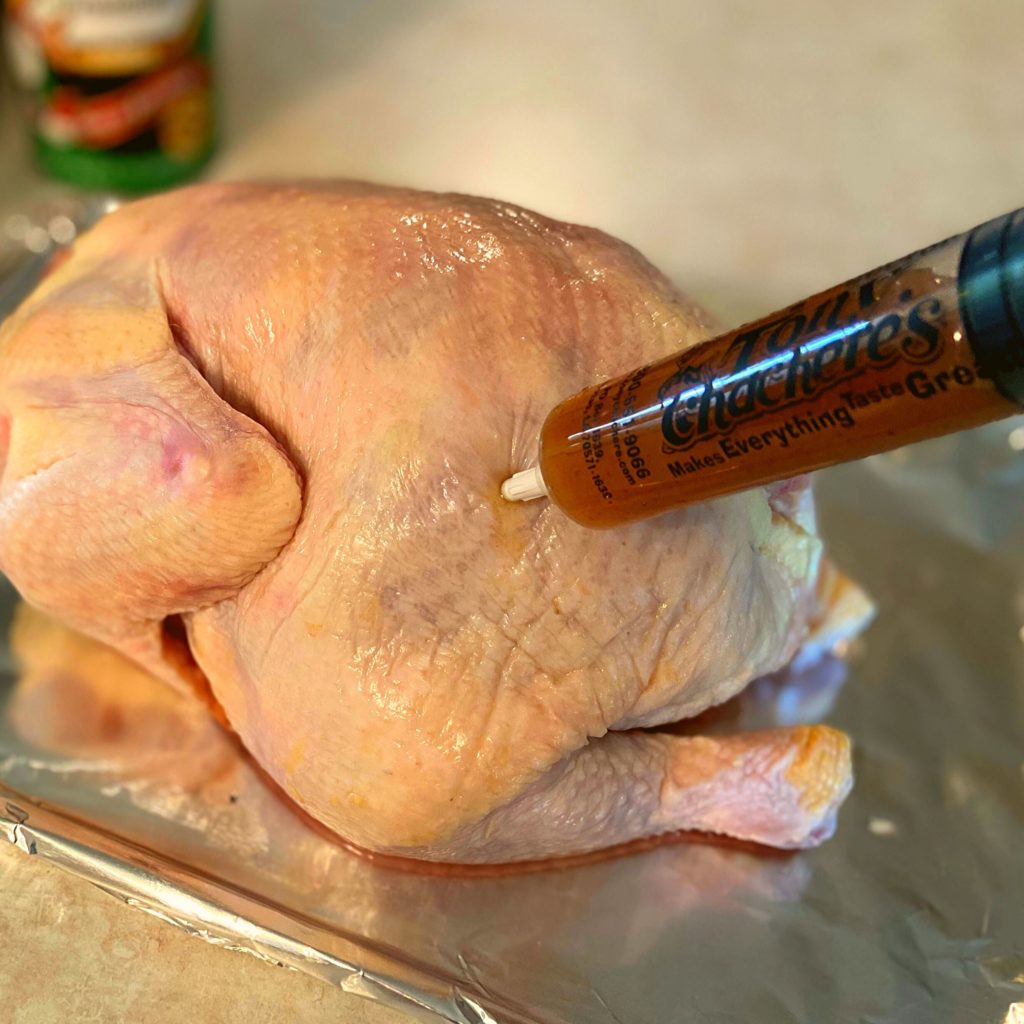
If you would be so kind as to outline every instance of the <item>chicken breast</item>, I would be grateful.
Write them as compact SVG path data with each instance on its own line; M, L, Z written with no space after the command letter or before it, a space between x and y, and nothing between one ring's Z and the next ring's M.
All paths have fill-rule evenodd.
M828 835L850 783L849 741L828 726L795 727L728 738L683 737L643 730L697 714L814 646L855 633L871 612L864 595L824 566L806 479L607 531L582 529L546 503L510 504L500 498L501 480L532 462L541 421L555 403L582 387L694 344L710 333L707 318L626 244L493 201L347 184L215 185L189 189L126 206L92 230L0 331L0 566L29 602L128 655L171 685L208 701L285 791L316 818L359 846L413 857L465 861L505 861L575 853L681 828L706 829L786 847L813 844Z

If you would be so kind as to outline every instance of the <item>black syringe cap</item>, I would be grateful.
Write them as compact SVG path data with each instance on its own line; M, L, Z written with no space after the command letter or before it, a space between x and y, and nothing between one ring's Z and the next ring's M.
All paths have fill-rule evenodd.
M969 234L960 258L958 285L960 311L966 335L981 373L992 380L999 391L1011 401L1024 405L1024 210L1019 210L980 225Z

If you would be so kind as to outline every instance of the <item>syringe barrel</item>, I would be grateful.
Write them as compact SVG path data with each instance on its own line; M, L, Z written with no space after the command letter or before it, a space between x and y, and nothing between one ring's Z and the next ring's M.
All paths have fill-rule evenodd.
M608 527L1015 414L1024 408L1024 209L996 219L659 362L582 391L556 407L542 426L539 466L550 497L568 516L589 527Z

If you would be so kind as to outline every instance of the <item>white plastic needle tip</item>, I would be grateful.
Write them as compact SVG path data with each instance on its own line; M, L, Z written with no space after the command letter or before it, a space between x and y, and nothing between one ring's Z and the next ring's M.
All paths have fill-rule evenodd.
M548 492L539 467L533 467L516 473L502 484L501 491L502 497L509 501L526 501L547 496Z

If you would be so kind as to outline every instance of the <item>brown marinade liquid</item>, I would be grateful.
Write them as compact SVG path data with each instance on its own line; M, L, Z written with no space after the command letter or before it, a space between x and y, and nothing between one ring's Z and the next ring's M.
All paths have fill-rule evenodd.
M578 394L556 407L541 429L540 464L550 496L563 511L585 526L607 527L1002 418L1024 410L1024 212L1019 211L824 292L763 319Z

